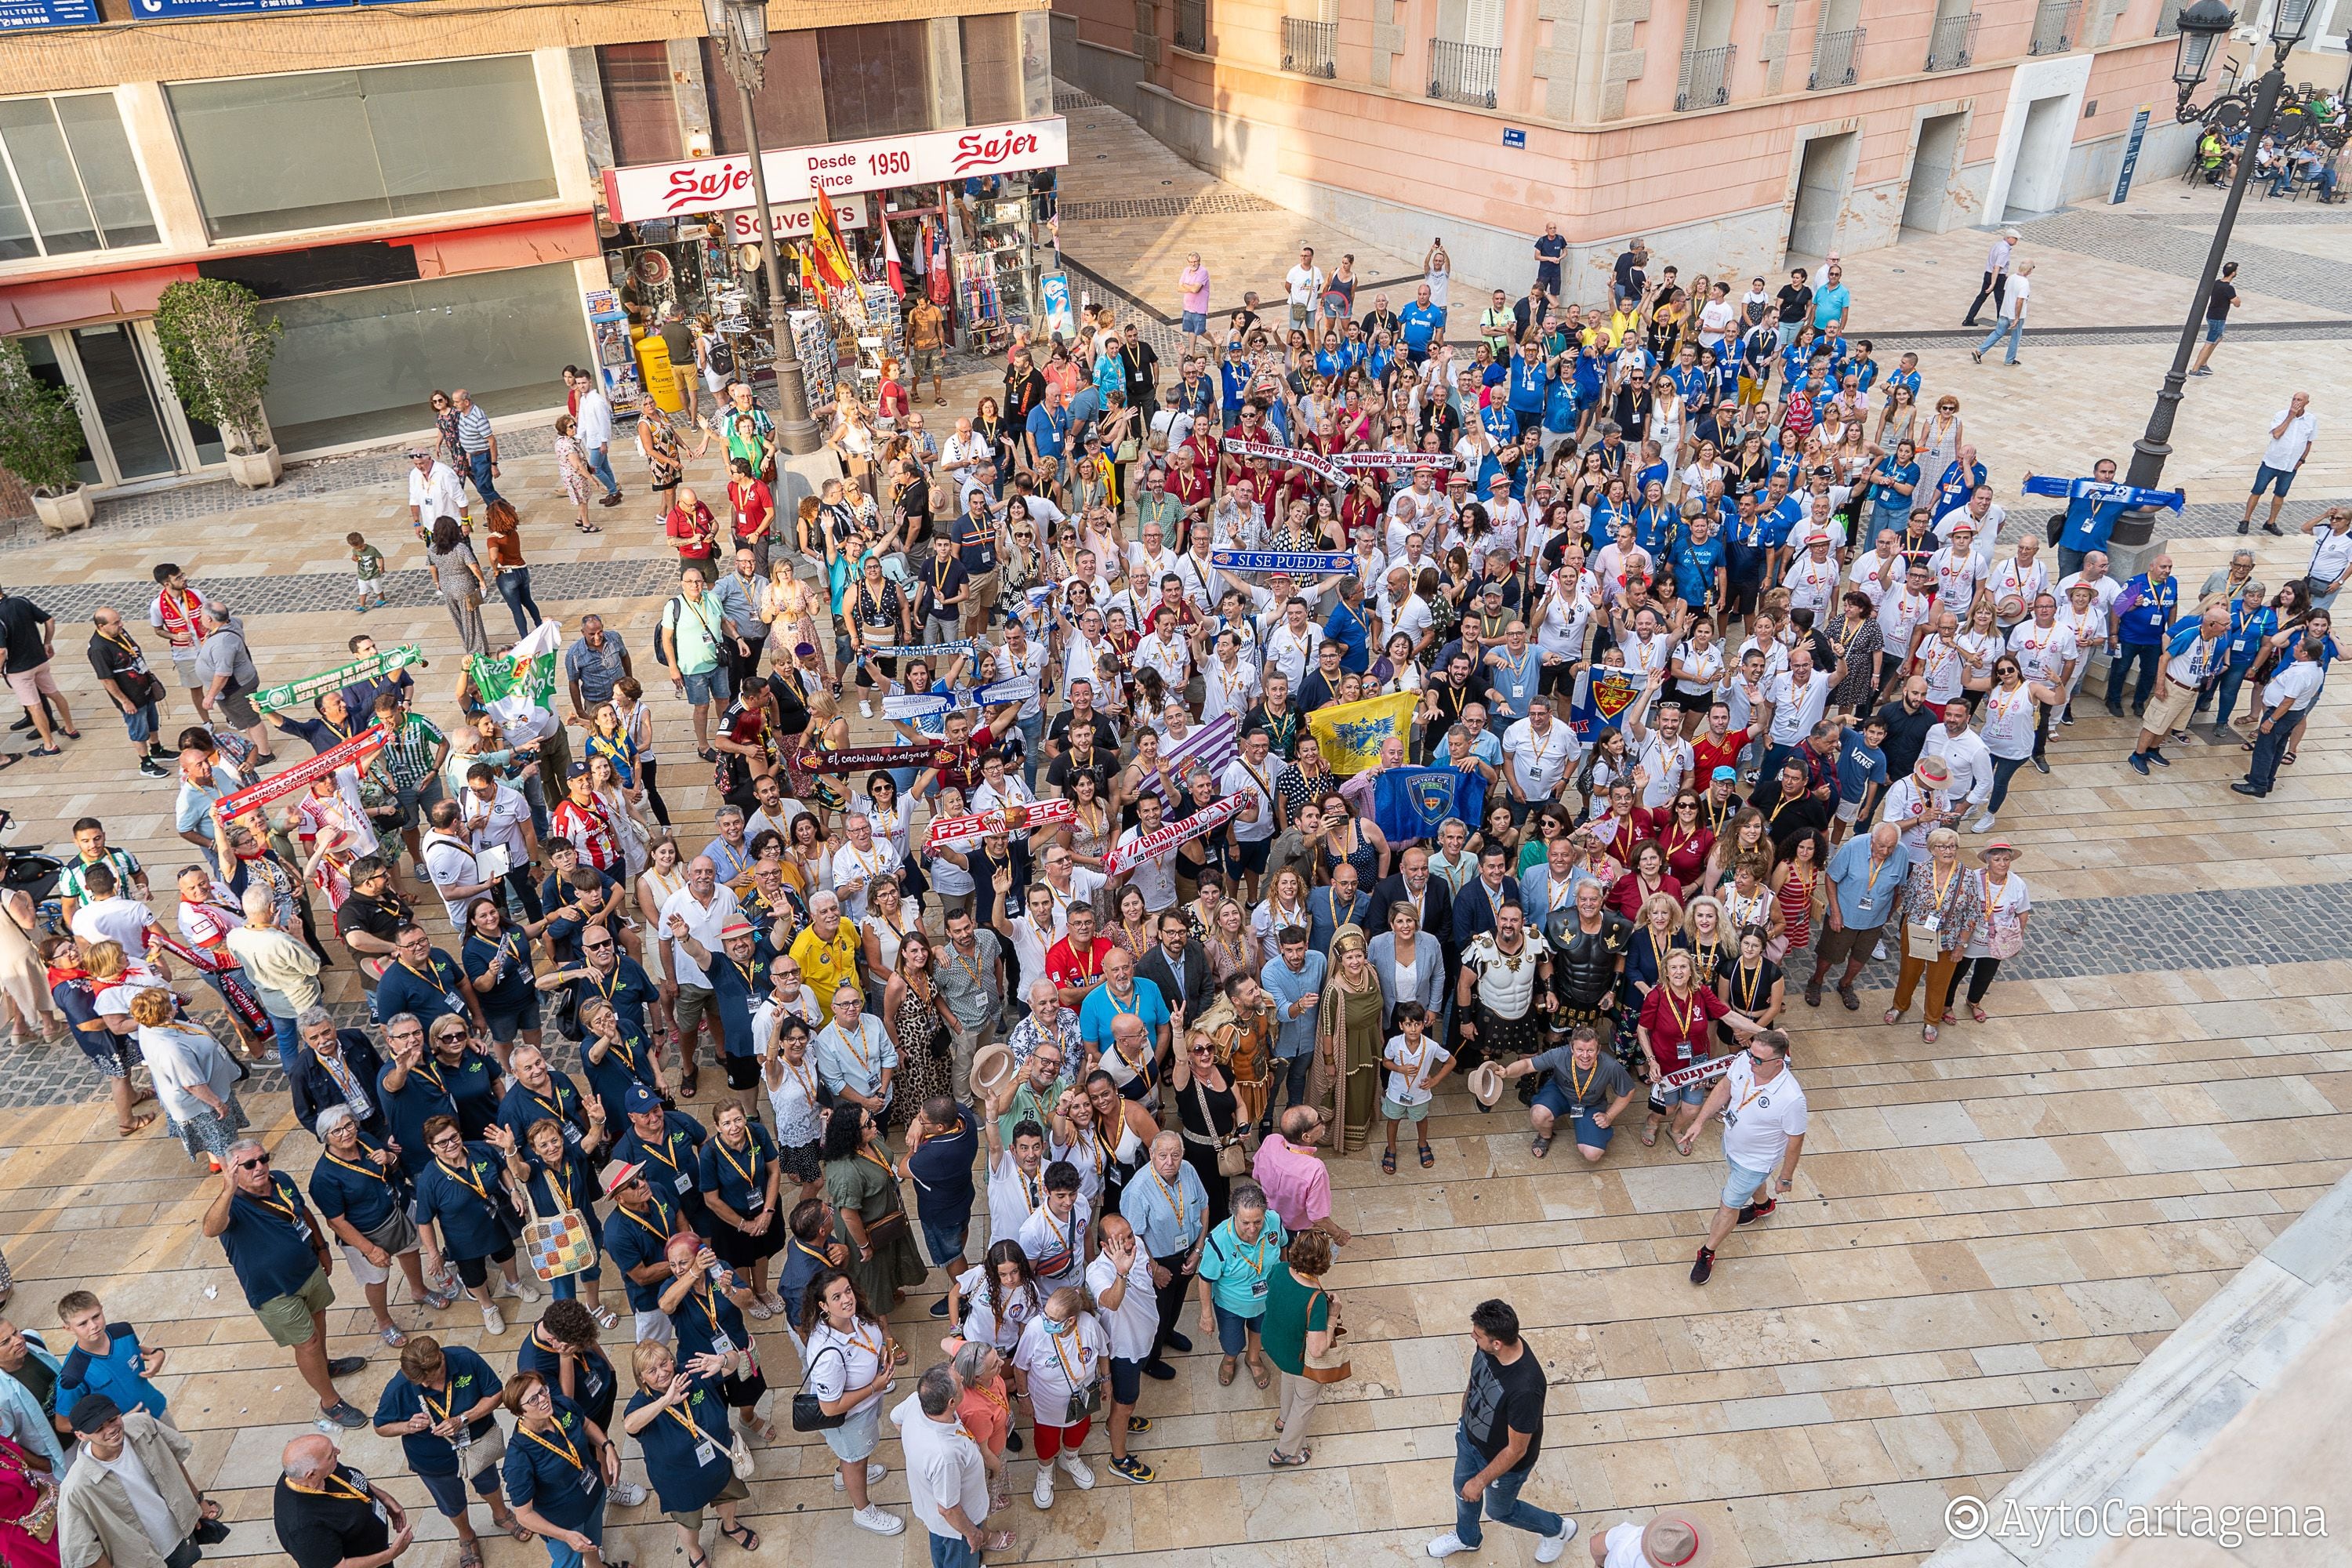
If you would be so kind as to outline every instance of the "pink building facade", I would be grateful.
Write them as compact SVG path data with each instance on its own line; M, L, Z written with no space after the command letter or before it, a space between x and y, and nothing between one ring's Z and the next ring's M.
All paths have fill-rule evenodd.
M1054 0L1055 76L1116 106L1195 164L1332 226L1412 255L1443 234L1459 274L1523 287L1530 237L1556 220L1570 243L1564 279L1571 300L1603 300L1611 260L1633 234L1688 272L1773 274L1789 259L1890 245L1906 230L1932 233L2036 214L2111 189L2138 108L2150 110L2137 179L2178 174L2194 138L2172 121L2175 0Z

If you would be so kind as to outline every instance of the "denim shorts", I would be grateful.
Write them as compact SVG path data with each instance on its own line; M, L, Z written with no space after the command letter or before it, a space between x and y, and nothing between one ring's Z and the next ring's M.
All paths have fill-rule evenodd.
M882 1405L878 1400L861 1413L851 1414L841 1426L823 1431L825 1444L838 1460L853 1463L868 1459L878 1444L878 1432Z
M1653 1109L1664 1109L1679 1105L1702 1106L1713 1086L1710 1080L1685 1085L1674 1089L1661 1089L1654 1086L1650 1091L1649 1103Z
M1757 1192L1766 1184L1769 1172L1750 1170L1727 1159L1727 1175L1721 1196L1722 1207L1737 1208L1744 1206L1755 1200Z
M437 1510L446 1518L457 1518L465 1514L468 1504L466 1479L454 1472L446 1475L417 1474ZM496 1453L489 1453L473 1479L473 1489L487 1500L499 1497L501 1479ZM503 1451L503 1443L494 1436L474 1446L477 1449Z
M159 714L156 703L149 702L123 715L128 736L134 743L144 743L155 736L159 724Z
M2283 500L2287 494L2295 476L2294 468L2280 469L2262 463L2257 469L2251 493L2258 497L2268 488L2273 489L2275 495Z
M520 1030L538 1031L541 1026L542 998L534 991L519 1009L502 1010L485 1007L490 1038L502 1044L512 1042Z
M705 672L681 674L689 705L699 707L715 701L723 705L730 700L731 689L728 675L722 665Z
M945 1266L950 1260L962 1256L970 1229L970 1214L961 1214L948 1219L936 1219L929 1215L920 1215L920 1226L927 1253L934 1266Z
M2227 331L2228 322L2226 319L2209 319L2204 323L2205 340L2209 343L2220 342Z
M1213 1303L1221 1350L1224 1355L1239 1356L1246 1347L1247 1336L1258 1328L1263 1314L1244 1317L1233 1312L1220 1303Z
M1187 310L1181 312L1181 327L1183 332L1192 335L1205 335L1208 330L1207 313Z

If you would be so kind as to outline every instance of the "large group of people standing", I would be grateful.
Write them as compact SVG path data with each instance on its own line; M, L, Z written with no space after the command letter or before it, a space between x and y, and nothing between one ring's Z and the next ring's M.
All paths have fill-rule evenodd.
M1683 279L1634 242L1601 307L1562 305L1556 245L1524 298L1455 307L1442 245L1402 311L1302 255L1281 307L1211 318L1207 270L1190 259L1178 363L1103 312L1052 344L1018 342L971 415L928 430L896 374L832 412L845 472L780 518L774 426L741 384L713 395L732 477L717 512L685 486L681 428L649 414L637 433L680 581L646 629L584 616L561 651L554 712L503 726L467 678L447 703L391 669L261 724L250 666L204 653L242 622L174 566L151 611L200 707L172 760L133 638L104 610L92 648L150 773L173 772L189 859L167 927L140 861L79 822L62 933L32 951L23 911L0 926L20 1028L60 1020L109 1082L125 1137L149 1125L132 1072L142 1061L165 1124L219 1185L205 1215L256 1316L318 1397L321 1433L287 1449L279 1539L303 1567L396 1557L410 1533L399 1507L337 1458L333 1431L392 1436L477 1564L472 1506L562 1567L602 1564L606 1510L646 1500L619 1465L631 1445L688 1562L703 1562L706 1511L736 1549L760 1544L738 1513L781 1417L824 1438L857 1526L887 1536L906 1520L875 1501L886 1415L936 1563L1013 1545L1012 1473L1025 1451L1034 1507L1098 1480L1084 1452L1100 1424L1112 1475L1151 1482L1150 1389L1196 1347L1272 1396L1271 1469L1310 1465L1318 1401L1349 1374L1332 1163L1438 1165L1431 1118L1455 1080L1489 1113L1515 1086L1536 1160L1565 1134L1589 1169L1624 1130L1687 1157L1718 1123L1726 1178L1690 1280L1793 1187L1808 1121L1790 1026L1891 961L1889 1024L1981 1022L2032 917L2011 795L2105 655L2108 711L2131 702L2143 774L2207 708L2226 735L2247 687L2251 794L2272 787L2334 652L2326 605L2352 561L2352 514L2317 520L2314 575L2269 593L2244 555L2192 595L2162 555L2120 583L2107 571L2113 469L2022 488L2067 500L2064 518L2012 531L1951 392L1858 335L1843 275ZM1517 1500L1539 1447L1543 1379L1506 1303L1476 1310L1447 1555L1479 1545L1479 1501L1557 1559L1576 1525ZM411 493L461 640L481 652L484 587L537 625L518 544L475 562L460 470L422 451ZM53 1387L36 1432L0 1427L0 1458L61 1474L69 1445L169 1457L173 1435L123 1415L136 1381ZM278 735L328 752L374 721L389 743L268 808L215 809L273 764ZM370 1415L338 1392L365 1363L325 1346L340 1261L400 1366ZM559 446L579 528L594 485L617 505L609 406L582 374ZM237 1095L251 1063L282 1066L310 1146L265 1148ZM663 761L711 780L709 836L685 834L659 789ZM370 1026L338 1027L320 976L356 965ZM694 762L656 754L662 688L691 714ZM1696 1531L1675 1518L1593 1545L1606 1563ZM929 1290L945 1360L909 1343L908 1292ZM1371 744L1317 721L1359 702L1386 714ZM486 504L497 459L451 426ZM478 1310L480 1352L446 1341L446 1313ZM1455 804L1435 815L1397 809L1406 778ZM192 1015L184 975L219 991L227 1011ZM396 1273L425 1328L403 1329L388 1305ZM168 1515L193 1540L202 1495Z

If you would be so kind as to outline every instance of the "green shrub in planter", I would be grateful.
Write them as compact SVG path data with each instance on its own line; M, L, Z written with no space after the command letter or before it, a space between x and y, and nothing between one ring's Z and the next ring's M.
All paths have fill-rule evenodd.
M0 464L37 494L54 497L70 492L80 484L78 463L85 437L72 391L42 381L34 373L18 341L0 339Z
M248 454L268 446L263 398L283 324L274 317L262 318L257 297L245 286L226 279L198 279L173 283L160 296L154 323L170 379L190 415L220 429L229 450Z

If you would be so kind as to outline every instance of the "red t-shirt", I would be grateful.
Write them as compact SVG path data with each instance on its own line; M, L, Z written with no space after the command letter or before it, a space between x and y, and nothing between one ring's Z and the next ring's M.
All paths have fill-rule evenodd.
M774 510L772 493L768 486L755 478L747 484L740 481L730 481L729 487L730 503L735 512L734 533L738 542L748 542L757 538Z
M886 379L879 385L877 397L877 414L882 417L903 417L908 410L908 400L906 393L896 380Z
M1046 958L1046 975L1056 986L1068 989L1082 989L1100 979L1103 963L1113 947L1108 939L1098 936L1094 939L1090 952L1083 958L1077 954L1066 936L1049 949Z
M1712 779L1714 769L1719 766L1737 767L1737 758L1751 739L1750 731L1744 728L1728 732L1719 744L1705 731L1692 741L1693 766L1691 776L1695 787L1703 791Z
M713 516L706 503L697 500L691 515L681 506L673 506L666 519L666 533L673 540L681 562L709 564L713 553L709 537L715 529Z
M1732 1009L1713 990L1699 986L1687 998L1671 998L1668 986L1663 983L1654 987L1643 1003L1638 1024L1647 1033L1651 1050L1662 1070L1670 1073L1691 1065L1695 1056L1704 1055L1708 1025Z
M1670 873L1658 889L1644 890L1639 877L1630 870L1612 887L1608 904L1638 927L1645 923L1643 908L1650 899L1662 892L1679 905L1683 902L1679 882Z

